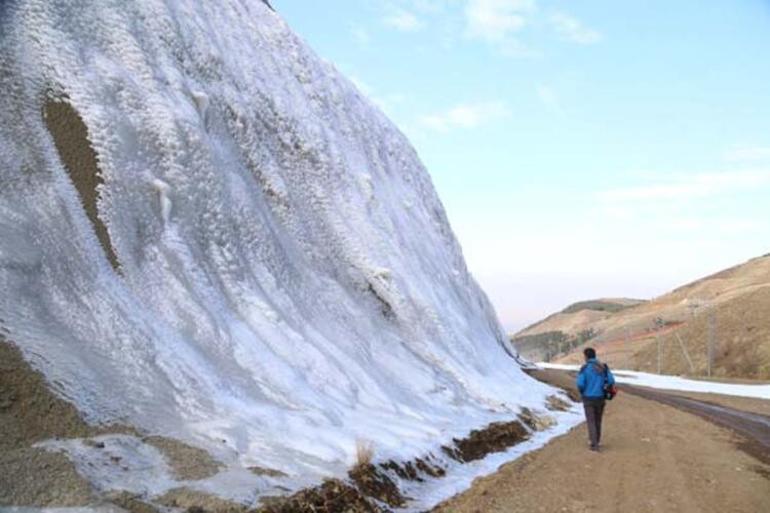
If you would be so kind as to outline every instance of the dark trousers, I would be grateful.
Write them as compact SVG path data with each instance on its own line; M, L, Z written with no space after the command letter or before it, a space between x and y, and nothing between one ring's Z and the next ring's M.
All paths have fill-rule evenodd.
M605 404L605 398L598 399L584 398L583 403L586 417L589 439L592 447L598 447L601 440L602 425L602 421Z

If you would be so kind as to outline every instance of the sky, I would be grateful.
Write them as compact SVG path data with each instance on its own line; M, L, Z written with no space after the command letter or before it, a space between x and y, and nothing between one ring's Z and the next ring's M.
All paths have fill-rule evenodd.
M492 301L505 328L513 332L573 302L598 297L653 298L686 282L770 252L770 0L560 0L331 0L319 1L271 0L274 7L313 49L353 81L410 139L432 177L471 270Z

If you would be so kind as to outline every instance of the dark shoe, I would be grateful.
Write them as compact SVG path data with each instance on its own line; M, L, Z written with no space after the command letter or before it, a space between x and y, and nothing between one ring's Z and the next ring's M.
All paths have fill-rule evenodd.
M599 446L596 446L592 445L591 447L590 445L590 450L594 452L600 452L600 450Z

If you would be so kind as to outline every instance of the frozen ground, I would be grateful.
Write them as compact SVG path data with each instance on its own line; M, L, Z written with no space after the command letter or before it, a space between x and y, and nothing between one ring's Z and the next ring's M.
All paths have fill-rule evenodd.
M208 451L225 466L216 491L226 497L247 500L315 484L324 476L342 476L354 462L357 441L372 442L376 460L405 460L436 451L443 443L496 420L510 420L525 406L540 412L551 389L523 375L488 300L467 271L460 249L427 173L406 138L331 65L321 60L261 1L136 0L123 2L15 0L0 4L0 183L0 329L63 396L74 402L89 421L129 423L146 433L178 438ZM104 184L83 179L64 166L42 114L50 101L67 101L84 121ZM150 484L102 473L104 489L143 488L151 495L164 487L166 471L155 450L136 439L115 437L111 441L127 466L135 464L157 478ZM79 441L51 442L51 447L67 451L80 467L103 457ZM257 465L286 475L271 479L244 471ZM87 192L99 198L87 215L82 199ZM70 139L70 150L80 155L89 143Z
M634 385L660 389L707 393L754 398L770 400L770 385L755 385L722 383L689 379L673 376L652 374L634 371L612 369L612 371L618 382ZM580 366L574 365L543 363L537 363L537 366L546 369L579 370Z
M424 483L410 484L405 487L406 494L417 499L409 503L409 507L398 511L398 513L418 513L428 511L432 509L441 502L470 488L475 479L495 473L502 465L515 460L526 453L534 451L543 447L556 437L566 434L574 427L584 422L583 408L576 404L572 409L566 412L551 412L550 414L557 423L554 427L546 431L534 433L530 439L503 452L491 454L482 460L460 465L456 464L449 468L447 477L443 479L429 480Z

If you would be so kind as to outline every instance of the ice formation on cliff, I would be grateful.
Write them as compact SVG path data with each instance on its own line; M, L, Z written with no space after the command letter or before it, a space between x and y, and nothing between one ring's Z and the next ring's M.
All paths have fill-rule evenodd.
M10 0L0 4L0 210L0 327L61 395L73 401L91 422L125 422L147 432L176 437L206 449L231 469L257 465L287 474L286 479L262 479L263 492L312 484L325 475L342 475L355 459L356 440L371 440L378 459L407 459L432 451L452 438L496 420L509 419L523 407L540 408L549 389L525 377L517 365L490 304L469 273L429 177L409 143L393 124L328 63L318 58L262 1L136 0L116 2L90 1Z

